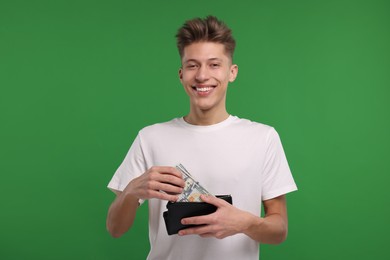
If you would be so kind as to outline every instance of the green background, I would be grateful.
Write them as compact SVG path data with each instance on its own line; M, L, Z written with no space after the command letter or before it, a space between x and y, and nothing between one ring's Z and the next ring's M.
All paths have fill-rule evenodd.
M280 246L262 245L262 259L382 259L387 255L390 212L388 200L390 127L389 105L390 71L390 2L385 0L277 1L173 1L77 0L44 1L0 0L0 188L1 203L0 218L0 259L144 259L148 253L147 206L141 207L134 229L119 239L111 239L105 228L106 212L115 195L105 187L121 162L139 129L147 125L184 115L188 112L188 100L179 82L177 72L180 65L174 38L177 29L186 19L213 14L224 20L232 28L238 44L234 58L240 69L238 79L229 87L228 110L231 114L272 125L280 134L299 191L288 195L289 217L289 238Z

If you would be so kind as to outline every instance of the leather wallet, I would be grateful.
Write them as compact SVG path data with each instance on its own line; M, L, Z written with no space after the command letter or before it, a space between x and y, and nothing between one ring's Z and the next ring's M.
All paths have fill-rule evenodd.
M181 224L181 219L188 217L198 216L205 215L213 213L217 210L217 207L211 204L204 202L168 202L166 206L168 210L163 213L163 216L168 234L169 235L177 234L179 230L187 228L196 225L185 225ZM232 197L229 195L217 195L216 197L220 198L232 204Z

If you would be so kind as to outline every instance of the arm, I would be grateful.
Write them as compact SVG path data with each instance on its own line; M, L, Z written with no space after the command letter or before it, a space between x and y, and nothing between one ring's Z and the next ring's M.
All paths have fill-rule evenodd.
M119 191L115 191L116 195L117 195L115 199L109 208L107 217L106 222L106 227L109 232L113 237L117 238L124 234L132 225L136 215L136 211L139 205L138 198L128 193L121 192Z
M248 221L249 227L243 232L247 235L253 239L261 243L272 244L278 244L283 242L287 238L288 228L288 223L286 201L284 194L276 198L264 201L263 202L265 214L265 218L260 218L256 216L252 215Z
M217 211L209 215L182 219L182 224L203 224L204 226L189 228L180 231L178 235L184 235L197 234L203 237L209 237L224 238L239 233L243 233L259 243L278 244L284 241L287 235L287 213L285 196L283 195L276 198L264 201L265 216L262 218L245 211L243 211L220 199L210 196L202 196L202 200L218 207Z
M183 191L184 183L181 174L176 168L170 167L152 167L142 175L132 180L122 192L118 191L116 192L117 196L109 208L106 223L107 230L114 237L119 237L121 236L130 229L133 223L139 203L139 199L148 199L155 198L165 200L176 201L178 198L177 194L179 194Z

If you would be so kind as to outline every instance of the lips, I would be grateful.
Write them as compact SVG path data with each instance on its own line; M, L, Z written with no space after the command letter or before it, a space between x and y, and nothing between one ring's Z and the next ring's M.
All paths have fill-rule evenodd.
M206 92L211 90L212 89L214 88L212 87L194 87L192 88L199 92Z
M192 89L198 94L202 96L205 96L211 93L215 87L216 86L209 85L205 86L201 86L197 85L199 86L192 86Z

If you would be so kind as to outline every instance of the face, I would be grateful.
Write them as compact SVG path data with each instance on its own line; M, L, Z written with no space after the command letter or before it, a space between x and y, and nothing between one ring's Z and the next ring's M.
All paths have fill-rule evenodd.
M182 60L182 67L179 71L180 80L184 88L190 99L191 112L197 112L193 110L208 111L215 111L215 113L226 112L225 102L228 83L234 81L237 75L238 69L237 65L232 65L231 58L225 54L224 45L219 43L207 42L197 42L199 43L194 43L184 48Z

